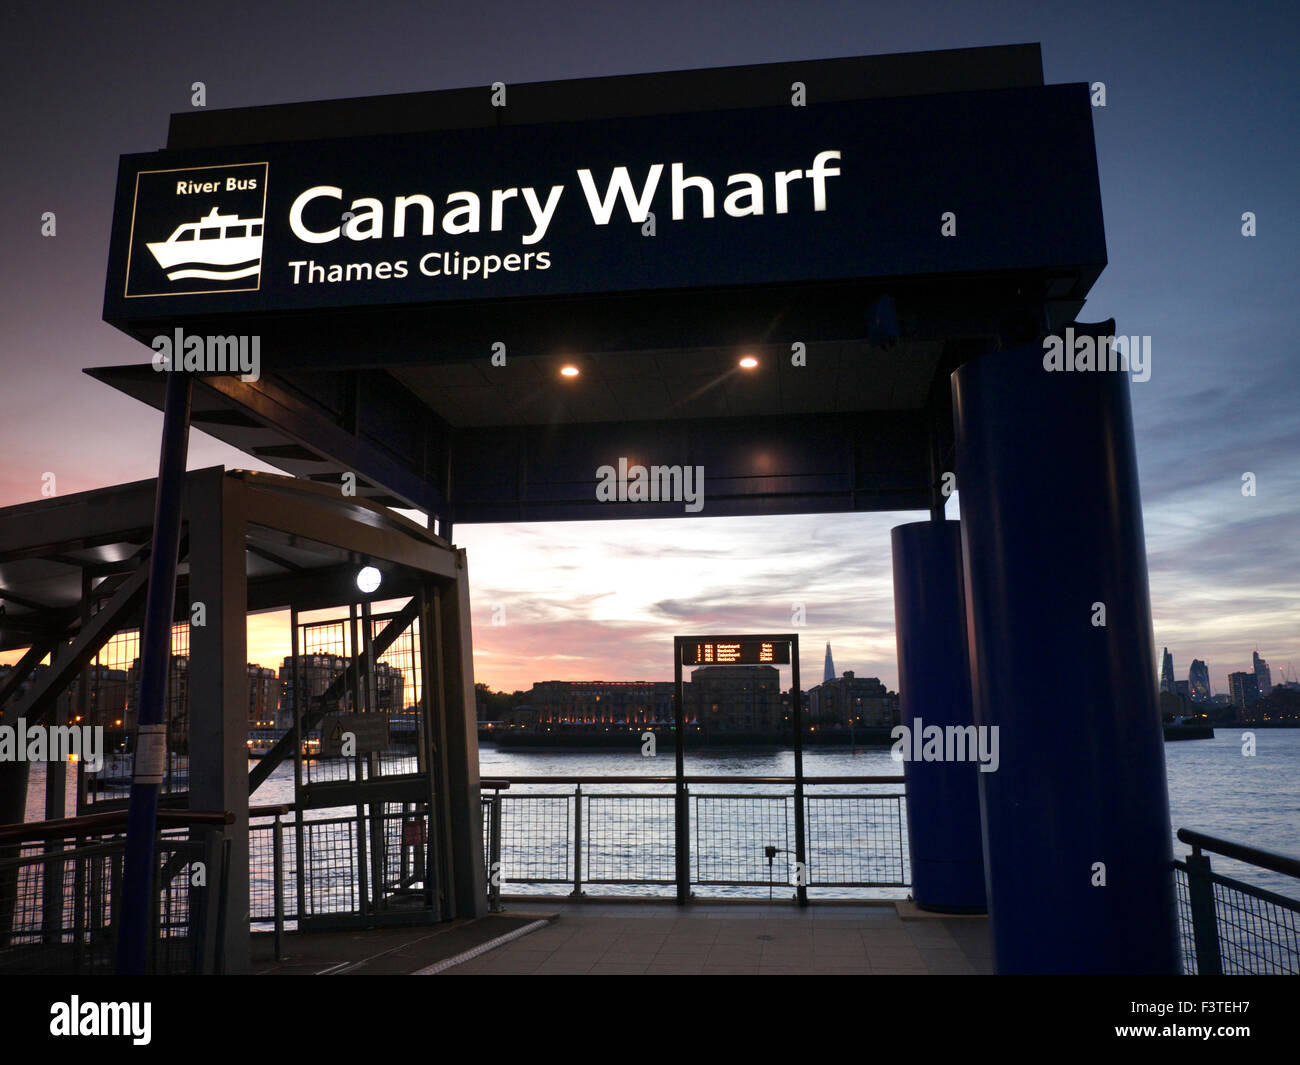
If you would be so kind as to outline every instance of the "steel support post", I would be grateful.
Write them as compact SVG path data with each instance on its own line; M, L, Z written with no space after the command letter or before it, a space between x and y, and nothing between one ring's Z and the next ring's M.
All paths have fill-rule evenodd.
M676 900L678 905L684 905L690 897L689 856L689 802L685 782L684 750L685 744L685 722L686 716L683 704L682 649L680 638L674 640L675 691L674 698L675 780L675 845L676 867Z
M796 897L799 907L808 905L807 886L809 875L806 847L806 804L804 792L802 695L800 684L798 639L797 634L791 638L791 658L792 680L791 688L795 771L795 825Z
M143 974L147 966L151 913L156 904L153 893L157 804L167 756L166 690L171 652L171 640L193 380L180 370L167 372L163 433L156 490L145 623L140 638L140 702L128 818L117 956L118 974Z
M481 917L487 908L486 881L483 858L481 795L477 736L477 714L474 688L469 583L465 551L456 551L456 581L437 599L441 614L439 629L445 714L443 722L449 756L446 782L451 822L451 874L455 917Z
M206 842L207 884L201 895L207 914L202 971L211 972L223 964L228 973L246 973L249 963L249 838L247 616L245 490L242 483L218 468L192 475L188 495L190 565L189 594L192 615L201 603L203 624L190 623L189 803L192 809L231 811L236 820L227 829L191 834ZM227 853L222 890L213 879Z
M1197 851L1186 858L1189 903L1192 920L1194 945L1198 976L1222 975L1222 963L1211 864L1208 856Z

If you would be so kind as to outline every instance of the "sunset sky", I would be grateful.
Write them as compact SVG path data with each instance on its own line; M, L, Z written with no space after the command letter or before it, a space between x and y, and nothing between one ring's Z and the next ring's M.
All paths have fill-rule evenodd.
M1208 660L1215 692L1226 692L1228 672L1248 668L1253 647L1271 662L1275 683L1300 666L1300 406L1297 402L1296 215L1300 162L1294 68L1297 21L1294 4L1071 5L909 3L667 3L648 5L415 4L6 5L6 46L0 77L5 156L0 165L0 506L39 498L43 473L55 472L61 496L156 474L161 415L81 375L82 367L146 361L146 350L100 320L117 155L162 148L170 112L188 109L190 83L203 79L211 108L685 68L1040 41L1047 83L1105 81L1108 106L1093 110L1110 262L1080 317L1152 338L1152 378L1132 386L1157 647L1170 646L1180 680L1194 656ZM672 635L712 630L790 630L793 605L805 605L804 681L819 680L825 641L833 643L837 665L896 684L889 528L925 515L897 514L457 527L456 540L470 552L477 679L510 690L544 679L670 679ZM190 467L268 468L196 431L190 443ZM276 665L289 643L281 616L251 622L250 659ZM1051 663L1025 663L1035 681L1052 684ZM41 213L57 212L58 236L41 238ZM1242 212L1256 213L1258 236L1241 236ZM1241 475L1254 472L1259 494L1242 497ZM491 625L494 605L504 605L505 626Z

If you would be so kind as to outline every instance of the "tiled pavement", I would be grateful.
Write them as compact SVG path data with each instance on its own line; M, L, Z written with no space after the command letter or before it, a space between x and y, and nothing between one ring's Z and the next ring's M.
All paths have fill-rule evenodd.
M802 911L784 906L693 903L685 911L671 904L590 903L549 905L517 903L508 907L510 914L532 913L551 918L546 926L444 971L445 975L528 974L971 974L992 972L986 919L922 915L908 904L868 905L813 905Z

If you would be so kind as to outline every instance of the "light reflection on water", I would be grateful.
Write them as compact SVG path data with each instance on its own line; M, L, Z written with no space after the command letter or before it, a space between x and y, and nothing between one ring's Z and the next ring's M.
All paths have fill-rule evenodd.
M1167 742L1164 746L1171 815L1171 836L1181 827L1287 855L1300 857L1300 729L1248 729L1218 728L1214 739ZM625 774L672 775L672 752L661 749L657 759L641 758L635 747L627 754L608 751L537 751L503 750L484 744L480 756L481 776L603 775ZM687 775L791 775L795 767L792 750L715 749L686 752ZM804 772L810 776L893 776L901 771L886 747L850 749L812 748L804 751ZM1261 871L1216 855L1210 857L1213 869L1290 897L1300 897L1300 883L1284 875ZM1254 731L1256 754L1250 757L1242 755L1244 732ZM1185 857L1192 848L1174 839L1174 856Z

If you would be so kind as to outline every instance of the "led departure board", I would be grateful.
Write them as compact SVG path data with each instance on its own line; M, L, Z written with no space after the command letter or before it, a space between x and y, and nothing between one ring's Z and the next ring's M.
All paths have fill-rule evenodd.
M788 641L742 640L737 641L692 640L682 643L682 661L684 665L727 665L790 664L790 645Z

